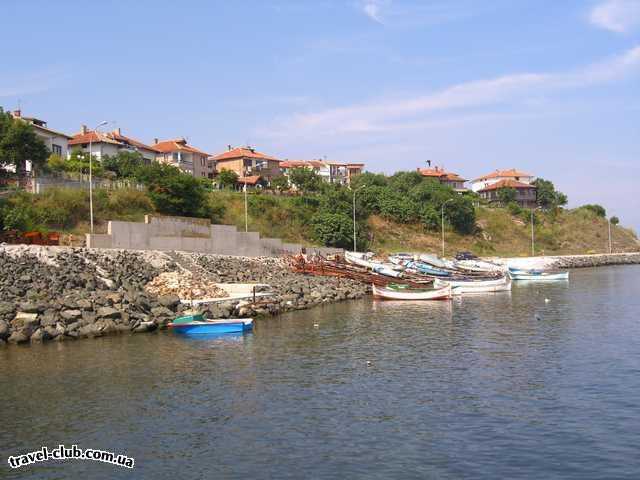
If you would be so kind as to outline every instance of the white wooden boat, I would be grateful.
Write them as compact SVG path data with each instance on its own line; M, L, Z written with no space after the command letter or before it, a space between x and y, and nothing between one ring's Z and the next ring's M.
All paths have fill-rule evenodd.
M355 252L345 251L344 256L346 261L354 265L360 266L371 269L373 268L374 262L369 261L373 257L373 253L369 253Z
M393 300L439 300L450 299L452 295L452 290L450 286L437 289L415 290L417 289L395 289L382 287L378 287L372 284L372 290L374 298Z
M453 288L463 287L468 288L493 287L498 286L502 286L510 282L508 276L504 276L497 279L485 280L487 279L475 279L455 280L451 280L438 278L434 280L434 287L439 288L449 285Z
M569 271L561 272L530 271L509 271L509 275L511 279L517 281L521 280L534 281L550 281L569 280Z
M462 269L477 272L483 272L487 273L505 270L502 266L489 262L478 260L459 260L455 262L455 267Z
M449 266L446 261L432 254L419 254L419 260L432 266L440 268L448 268Z
M511 282L507 282L503 284L493 285L472 285L462 286L456 287L452 289L452 294L455 295L470 294L493 293L511 291L512 284Z

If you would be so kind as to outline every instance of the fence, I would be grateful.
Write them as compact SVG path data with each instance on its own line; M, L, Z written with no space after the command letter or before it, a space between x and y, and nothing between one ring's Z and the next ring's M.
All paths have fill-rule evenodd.
M4 178L0 178L0 187L9 188L18 188L33 193L43 193L46 189L53 188L64 188L89 189L89 178L88 174L66 174L50 174L39 176L17 175L12 175ZM93 177L92 184L94 189L104 189L109 190L128 189L145 190L144 185L138 183L130 180L112 180L103 178Z

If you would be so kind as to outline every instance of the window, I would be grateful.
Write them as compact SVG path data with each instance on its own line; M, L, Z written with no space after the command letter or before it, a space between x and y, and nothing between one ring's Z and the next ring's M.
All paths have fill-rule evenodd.
M60 145L52 144L52 153L58 155L62 156L62 148Z

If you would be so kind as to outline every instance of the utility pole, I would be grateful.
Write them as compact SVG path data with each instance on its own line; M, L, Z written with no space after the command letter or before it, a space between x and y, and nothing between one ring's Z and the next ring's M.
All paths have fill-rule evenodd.
M612 244L611 225L611 221L609 217L608 222L608 240L609 250L609 254L612 254Z
M361 186L355 189L352 188L353 202L353 210L352 208L353 216L353 251L356 252L357 250L357 243L356 216L356 192L365 187L367 186L365 185L361 185Z
M534 229L534 210L535 209L531 208L531 257L535 256L535 248Z

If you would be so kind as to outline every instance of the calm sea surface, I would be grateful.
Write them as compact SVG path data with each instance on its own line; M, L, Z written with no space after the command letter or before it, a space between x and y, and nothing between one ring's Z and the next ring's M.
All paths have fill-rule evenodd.
M0 478L67 479L151 478L155 480L191 478L374 478L501 478L640 479L640 266L574 270L570 283L514 285L514 292L461 298L452 302L408 303L361 301L334 305L257 322L255 332L246 336L198 340L181 338L167 332L0 349ZM134 471L90 461L51 462L18 470L8 469L7 456L61 444L119 452L135 458Z

